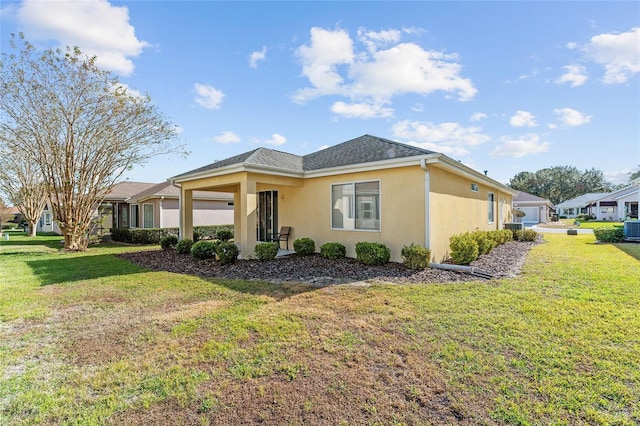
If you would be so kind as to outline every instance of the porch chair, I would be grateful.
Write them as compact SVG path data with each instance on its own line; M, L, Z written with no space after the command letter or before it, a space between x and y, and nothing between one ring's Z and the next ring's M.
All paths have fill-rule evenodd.
M283 226L280 230L280 233L274 234L271 240L271 241L276 242L278 242L278 248L280 248L280 242L284 241L286 244L286 250L290 250L288 248L288 240L291 228L291 227L287 226Z

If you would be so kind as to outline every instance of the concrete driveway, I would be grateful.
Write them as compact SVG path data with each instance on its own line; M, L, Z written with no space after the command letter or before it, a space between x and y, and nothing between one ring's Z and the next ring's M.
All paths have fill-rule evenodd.
M566 234L568 228L553 228L541 227L536 225L536 226L527 227L526 229L530 229L540 233L555 233ZM576 229L578 234L593 234L593 229L585 228L581 228L575 226L569 229Z

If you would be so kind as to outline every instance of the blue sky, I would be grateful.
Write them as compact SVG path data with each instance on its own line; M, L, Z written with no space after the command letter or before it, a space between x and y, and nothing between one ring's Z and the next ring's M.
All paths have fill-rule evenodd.
M179 156L159 157L126 173L131 181L160 182L172 176L262 146L303 155L368 133L444 153L504 183L519 172L560 165L601 169L614 184L627 182L629 173L640 167L640 2L348 2L80 1L4 1L1 7L1 49L6 50L9 33L21 31L38 47L78 46L86 53L98 55L100 66L116 73L129 88L150 95L156 105L180 128L180 139L191 153L185 160Z

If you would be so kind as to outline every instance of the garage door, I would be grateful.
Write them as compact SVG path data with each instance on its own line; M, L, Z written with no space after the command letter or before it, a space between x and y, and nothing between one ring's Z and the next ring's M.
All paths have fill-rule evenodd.
M523 222L533 222L538 223L539 221L539 209L536 207L522 207L519 209L525 212L525 216L520 220Z

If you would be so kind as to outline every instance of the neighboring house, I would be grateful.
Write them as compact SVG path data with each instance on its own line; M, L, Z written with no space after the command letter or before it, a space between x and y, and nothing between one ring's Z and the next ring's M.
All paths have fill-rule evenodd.
M640 187L634 185L630 185L621 189L604 195L598 198L591 203L589 207L593 208L594 214L597 220L624 220L628 218L638 219L638 208Z
M192 238L195 213L193 209L195 192L203 189L232 193L235 201L234 219L235 241L240 247L242 258L253 257L256 242L271 240L281 226L291 226L290 245L296 238L309 237L315 241L317 251L324 242L340 242L346 246L348 256L355 257L355 244L361 241L380 242L391 248L391 260L401 261L401 247L414 243L430 248L434 259L440 261L448 256L450 236L467 231L501 229L503 222L510 220L509 213L515 191L445 155L373 136L366 135L304 156L264 148L258 148L173 177L172 182L180 185L182 216L180 226L182 238Z
M62 232L58 224L53 218L53 211L52 211L49 203L47 203L41 215L39 220L36 225L36 233L55 233L62 236Z
M519 190L513 200L513 207L524 212L526 216L522 217L514 217L514 222L520 222L527 226L548 222L554 209L553 203L549 200Z
M609 194L607 193L588 193L555 205L556 212L560 217L573 218L581 214L589 214L595 216L594 202L598 199Z
M116 184L106 196L100 209L105 217L102 227L107 228L115 227L144 228L163 228L179 226L179 201L180 189L169 182L155 183L129 182L125 181ZM233 195L225 192L198 191L193 194L193 217L195 226L229 224L233 223Z

